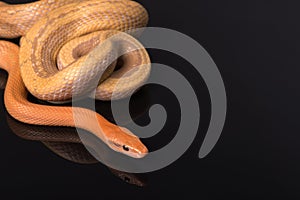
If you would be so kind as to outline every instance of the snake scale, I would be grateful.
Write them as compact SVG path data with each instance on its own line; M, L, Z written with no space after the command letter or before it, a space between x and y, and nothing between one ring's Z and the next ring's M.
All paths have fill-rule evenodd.
M10 115L22 122L36 125L67 126L82 128L92 133L114 150L135 158L141 158L149 152L140 139L127 129L111 123L98 113L88 109L77 107L40 105L32 103L27 100L28 91L36 98L50 102L61 103L85 96L92 96L97 99L104 100L118 99L126 97L142 86L149 76L151 67L148 53L134 37L124 32L137 28L146 27L148 20L148 14L144 7L136 2L128 0L43 0L35 2L17 5L12 5L0 2L0 38L13 38L21 36L20 47L7 41L0 41L0 68L7 71L9 75L4 94L4 103ZM73 113L80 117L75 122Z

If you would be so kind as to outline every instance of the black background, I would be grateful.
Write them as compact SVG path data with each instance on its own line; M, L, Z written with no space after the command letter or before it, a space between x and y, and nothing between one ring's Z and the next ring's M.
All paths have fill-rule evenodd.
M170 53L150 50L152 61L170 65L188 76L196 91L200 101L202 119L200 123L200 129L196 139L186 153L171 165L158 171L147 174L147 186L142 188L125 183L111 174L103 164L86 165L76 164L61 158L50 151L39 142L26 141L13 134L6 122L6 111L1 111L0 154L1 158L0 173L0 187L1 195L13 197L37 197L45 199L57 198L142 199L160 199L174 196L178 198L191 198L193 194L199 199L217 199L223 197L250 199L257 199L277 197L287 199L295 199L300 197L299 182L300 157L299 126L298 118L300 97L299 92L299 37L300 33L299 24L299 1L283 0L262 1L258 0L222 0L196 1L166 0L160 1L140 0L150 14L149 26L170 28L186 34L198 41L209 53L219 68L225 84L228 98L228 109L226 123L220 139L211 153L203 159L198 159L198 152L207 128L210 113L208 92L201 78L194 76L190 66L182 59ZM144 88L149 94L150 104L160 102L169 106L168 123L159 135L144 142L154 149L163 146L172 137L173 131L172 124L176 126L178 114L173 96L163 89L155 87ZM2 90L1 95L1 110L5 110ZM157 94L166 96L160 96L162 100L156 99Z

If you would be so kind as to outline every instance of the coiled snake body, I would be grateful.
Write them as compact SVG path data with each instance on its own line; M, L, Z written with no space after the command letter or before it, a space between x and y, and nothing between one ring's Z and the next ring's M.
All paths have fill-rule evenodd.
M73 98L94 94L97 99L106 100L126 97L140 87L148 78L150 71L150 60L146 51L138 41L128 34L121 32L146 26L148 19L147 11L138 3L128 0L93 0L89 1L61 0L46 0L22 5L10 5L0 2L0 37L16 37L21 35L20 50L18 46L5 41L0 41L0 67L6 70L9 74L4 97L5 105L10 115L19 120L26 123L41 125L68 126L74 126L88 130L97 136L113 149L117 151L136 158L143 157L148 151L141 141L127 129L113 124L95 112L84 108L62 106L58 107L33 104L27 100L27 90L37 98L52 102L69 101ZM114 70L120 59L122 64L121 68L115 71ZM90 88L95 82L100 83L96 89ZM79 120L74 121L73 113L77 113Z

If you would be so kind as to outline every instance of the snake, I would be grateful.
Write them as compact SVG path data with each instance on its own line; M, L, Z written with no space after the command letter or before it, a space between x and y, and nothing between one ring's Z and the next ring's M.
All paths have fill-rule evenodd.
M21 36L20 47L8 41L0 41L0 67L9 73L4 95L4 104L9 114L16 119L25 123L38 125L77 127L87 130L99 138L113 150L134 158L141 158L148 154L148 150L138 137L126 128L112 123L99 114L89 109L79 107L40 105L27 101L28 92L38 99L54 103L62 103L69 102L74 99L93 96L98 100L112 100L126 98L141 87L149 77L151 68L149 55L141 43L134 37L135 31L130 31L139 28L146 27L148 20L148 13L142 5L134 1L128 0L88 0L84 1L66 0L43 0L27 4L13 5L0 2L0 38L13 38ZM74 115L75 112L79 119L75 120Z
M86 148L86 141L84 145L77 133L76 129L71 127L41 126L25 124L18 121L14 119L10 116L6 114L6 120L9 127L13 134L25 140L40 142L52 152L62 158L68 161L78 164L90 165L93 164L98 164L99 162ZM136 186L143 187L147 186L147 178L145 174L138 174L130 173L118 170L111 167L107 166L108 170L114 175L125 182ZM92 145L92 141L88 147L92 149L99 147Z

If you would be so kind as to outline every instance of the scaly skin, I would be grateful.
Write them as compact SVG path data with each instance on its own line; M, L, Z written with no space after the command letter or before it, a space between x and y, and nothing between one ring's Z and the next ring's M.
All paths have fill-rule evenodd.
M124 52L134 55L136 63L126 69L133 72L130 76L122 77L119 76L115 78L106 80L97 89L98 99L105 100L111 99L113 93L114 100L126 97L142 85L148 78L150 71L150 60L146 51L140 43L129 35L124 33L116 34L115 37L102 30L125 31L146 26L148 19L147 11L139 4L133 1L123 0L92 0L79 3L69 4L54 10L47 15L36 22L22 38L20 50L20 61L21 75L26 87L32 95L40 99L48 101L67 101L73 98L80 97L85 93L89 93L93 89L92 85L97 85L99 78L110 64L115 61L117 55ZM59 71L55 64L59 51L66 43L77 38L96 31L103 31L102 35L99 36L101 43L91 52L87 55L82 56L63 70ZM78 43L84 43L84 39L79 39ZM131 49L138 49L137 52L130 52ZM115 88L119 80L122 82ZM119 41L117 45L115 41Z
M4 102L8 112L12 116L16 119L25 123L39 125L67 126L75 127L75 120L76 120L76 126L91 132L103 141L113 149L117 151L128 155L137 158L143 157L148 152L146 147L141 142L138 137L127 133L127 129L114 125L98 114L93 111L84 108L68 107L61 106L59 107L50 106L33 104L27 100L27 91L20 74L19 61L18 63L19 48L17 45L4 41L0 41L0 68L6 70L9 74L5 90L4 98ZM73 112L80 118L74 119ZM123 144L130 150L126 151L123 148Z
M86 64L91 64L89 69L97 62L92 59L99 55L102 59L110 56L110 52L114 51L113 44L109 43L105 44L102 49L78 60L74 66L69 66L64 70L58 71L54 63L59 50L63 44L71 40L94 31L109 29L113 29L121 31L144 26L148 20L146 11L136 2L124 0L98 0L65 5L64 6L46 14L41 11L35 10L30 10L35 4L26 4L31 6L23 10L30 13L34 12L34 17L41 12L44 16L37 22L32 23L33 25L22 39L20 53L18 46L4 41L0 41L0 67L6 70L9 74L4 97L5 105L9 113L16 119L25 123L40 125L67 126L82 128L89 131L105 142L108 146L117 151L136 158L143 157L148 151L141 141L128 130L110 123L100 115L90 110L82 108L61 107L57 107L33 104L27 101L27 89L35 96L44 100L53 101L65 100L72 97L61 93L65 90L74 86L78 85L79 81L72 78L60 88L57 83L61 83L59 79L53 79L53 77L71 77L73 75L90 77L90 74L80 74L75 70L90 72L92 70L83 70ZM145 68L141 70L136 64L132 68L137 68L135 75L140 75L139 81L133 83L128 82L131 91L138 88L147 79L150 72L150 60L144 49L137 55L140 55L139 64L144 64ZM21 5L8 7L3 2L0 6L5 6L6 18L9 14L12 21L20 18L13 18L14 14L17 16L22 15ZM0 15L0 36L15 37L16 33L9 36L5 35L10 28L3 28L4 24L11 24L2 20L3 15ZM142 48L140 44L130 36L124 36L126 41L134 41L123 45L126 47L132 45L138 48ZM81 16L87 14L91 17L85 25L81 19L86 20L88 19ZM120 93L119 98L124 97L130 93L128 89L124 94ZM59 1L51 1L42 1L52 5ZM70 26L71 23L77 25L75 29ZM67 13L71 13L69 17L63 18ZM129 19L129 21L121 21L117 19ZM49 93L44 88L51 88ZM41 94L40 91L45 91L47 94ZM64 98L56 98L59 94ZM66 33L69 27L71 32ZM100 17L103 22L98 22ZM80 85L81 91L85 90ZM1 32L4 29L4 36ZM84 83L84 85L89 85L89 83ZM103 72L102 68L99 72ZM23 26L19 24L16 26ZM66 94L73 93L73 91Z
M11 5L0 1L0 38L14 38L19 37L25 35L28 31L34 24L39 19L51 11L55 9L68 4L82 1L82 2L87 0L43 0L37 1L32 3Z

